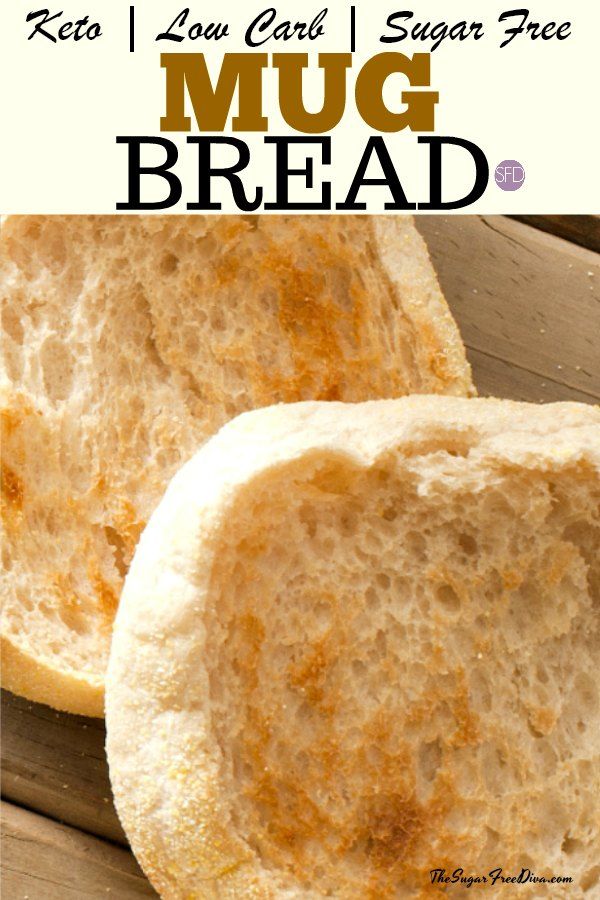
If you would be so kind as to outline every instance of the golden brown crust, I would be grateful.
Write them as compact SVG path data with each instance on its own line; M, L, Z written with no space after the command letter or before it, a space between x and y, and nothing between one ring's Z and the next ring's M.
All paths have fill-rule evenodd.
M104 716L104 679L75 675L72 671L62 672L57 670L54 661L45 661L23 650L3 634L0 638L0 653L2 661L2 687L32 701L50 705L57 709L80 715L100 718Z

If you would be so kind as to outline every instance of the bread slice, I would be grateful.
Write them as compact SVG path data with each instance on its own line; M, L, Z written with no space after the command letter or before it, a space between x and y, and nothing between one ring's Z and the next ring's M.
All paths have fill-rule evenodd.
M4 598L3 685L20 694L74 712L102 716L104 675L113 619L124 576L140 532L175 470L230 417L256 406L302 399L358 400L416 392L471 393L473 388L461 340L441 293L425 247L410 219L318 217L26 217L9 218L2 226L0 283L4 294L2 403L3 444Z
M600 632L600 410L578 404L531 405L505 401L431 397L358 404L301 403L247 413L226 426L175 477L140 540L117 615L107 681L107 751L118 812L139 860L163 898L409 898L447 895L428 874L436 868L485 876L499 866L509 878L528 867L535 877L570 876L572 884L495 885L499 897L593 898L600 889ZM470 897L474 891L459 883L451 888L452 897Z

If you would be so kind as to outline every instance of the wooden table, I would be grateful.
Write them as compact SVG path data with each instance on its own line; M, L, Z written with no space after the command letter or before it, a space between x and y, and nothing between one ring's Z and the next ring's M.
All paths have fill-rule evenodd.
M427 240L443 289L464 337L479 393L539 402L568 399L598 404L600 395L600 219L593 217L527 217L526 224L503 217L435 217L421 217L417 224ZM113 807L104 750L104 723L60 713L5 693L2 698L3 896L8 900L64 900L112 897L122 899L156 896L132 857Z

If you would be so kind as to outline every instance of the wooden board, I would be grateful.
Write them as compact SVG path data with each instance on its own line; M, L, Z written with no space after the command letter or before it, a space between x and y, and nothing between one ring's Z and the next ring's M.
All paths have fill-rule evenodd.
M600 215L521 215L513 218L554 235L564 238L596 252L600 252Z
M515 221L502 217L459 216L455 217L419 217L418 225L427 242L445 294L463 336L473 368L474 380L480 393L531 401L573 400L596 403L600 401L600 255Z
M573 400L600 403L600 256L588 249L507 217L455 217L420 217L417 224L427 241L448 302L463 334L479 393L532 401ZM67 715L4 693L2 699L2 791L6 800L3 874L5 897L34 900L59 900L112 895L121 898L154 896L126 847L126 841L113 806L104 751L104 727L101 721ZM583 234L588 225L572 222L570 228Z
M105 734L104 721L61 713L3 691L1 711L2 719L1 782L2 795L15 804L38 811L49 817L121 844L127 843L113 805L104 746Z
M121 848L3 801L1 820L3 842L1 888L5 900L79 900L83 897L122 900L132 900L157 896L143 875L131 853Z

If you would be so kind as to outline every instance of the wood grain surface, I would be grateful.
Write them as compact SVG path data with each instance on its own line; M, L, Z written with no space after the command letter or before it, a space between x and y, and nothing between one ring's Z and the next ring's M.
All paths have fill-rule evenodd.
M592 223L572 222L560 234L579 233L578 244L517 221L503 217L420 217L417 224L427 241L442 287L463 335L479 393L538 402L572 400L600 403L600 255L580 245L594 246L594 239L583 236ZM2 692L2 789L6 802L3 808L3 896L10 900L73 900L84 897L134 898L155 895L137 868L113 807L104 749L104 727L101 721L66 715Z
M420 217L417 225L426 240L445 295L461 331L473 369L474 380L480 394L537 402L572 400L595 403L600 402L600 255L515 221L502 217L459 216L446 218Z
M520 215L513 218L554 235L564 238L596 252L600 252L600 215Z
M3 801L1 815L3 842L1 887L2 897L8 900L55 900L78 900L83 897L122 900L133 900L157 896L143 875L131 853L112 844Z
M3 691L1 709L2 725L1 778L2 796L16 804L38 811L51 818L121 844L127 843L113 805L104 746L105 732L104 721L61 713Z

